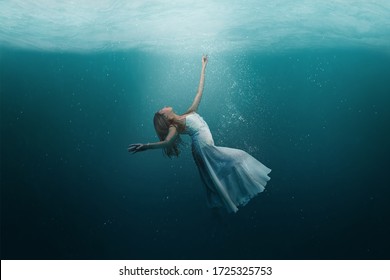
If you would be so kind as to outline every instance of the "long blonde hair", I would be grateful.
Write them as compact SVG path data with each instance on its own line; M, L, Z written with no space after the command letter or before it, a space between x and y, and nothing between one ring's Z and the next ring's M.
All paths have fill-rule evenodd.
M173 123L166 119L163 115L158 112L156 112L153 120L156 133L160 140L160 141L164 141L168 134L170 125L171 126L175 126L177 128L176 124ZM172 144L168 147L163 149L163 154L171 158L173 156L174 156L178 157L180 153L179 145L182 144L182 141L179 135L178 135Z

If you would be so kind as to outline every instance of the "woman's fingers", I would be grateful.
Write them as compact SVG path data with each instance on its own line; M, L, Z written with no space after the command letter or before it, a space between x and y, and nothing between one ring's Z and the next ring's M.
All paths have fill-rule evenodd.
M129 144L128 151L133 153L137 152L139 148L141 145L142 144L131 144L130 146Z
M202 63L205 64L208 62L208 56L207 55L203 55L202 58Z

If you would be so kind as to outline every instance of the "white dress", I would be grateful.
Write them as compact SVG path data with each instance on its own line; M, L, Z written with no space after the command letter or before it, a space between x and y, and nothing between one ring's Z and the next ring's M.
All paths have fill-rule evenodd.
M267 175L272 171L253 157L242 150L215 146L211 133L207 124L199 114L193 113L186 116L186 127L183 133L191 136L192 140L192 152L203 182L206 188L207 200L209 207L225 207L230 212L238 212L238 206L243 206L247 204L249 200L264 190L267 183L271 178Z

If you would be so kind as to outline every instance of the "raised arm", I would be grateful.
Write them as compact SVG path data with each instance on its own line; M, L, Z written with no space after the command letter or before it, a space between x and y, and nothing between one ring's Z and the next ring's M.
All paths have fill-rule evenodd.
M200 80L197 93L194 99L192 104L187 110L185 113L186 114L197 111L198 107L202 97L204 87L205 73L205 69L208 61L208 57L204 55L202 57L202 68L201 73Z
M166 138L162 141L152 143L144 144L139 143L137 144L133 144L129 145L128 150L129 152L134 153L140 152L143 151L150 149L159 149L169 147L174 141L178 135L178 134L177 130L175 126L170 126L168 134Z

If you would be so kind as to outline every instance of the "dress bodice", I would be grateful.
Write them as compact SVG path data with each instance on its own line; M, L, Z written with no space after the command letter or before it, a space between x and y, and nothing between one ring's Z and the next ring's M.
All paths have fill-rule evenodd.
M190 135L192 139L194 147L195 146L214 145L214 142L209 128L207 124L204 120L200 115L196 113L193 113L186 116L186 126L184 132L186 134Z

